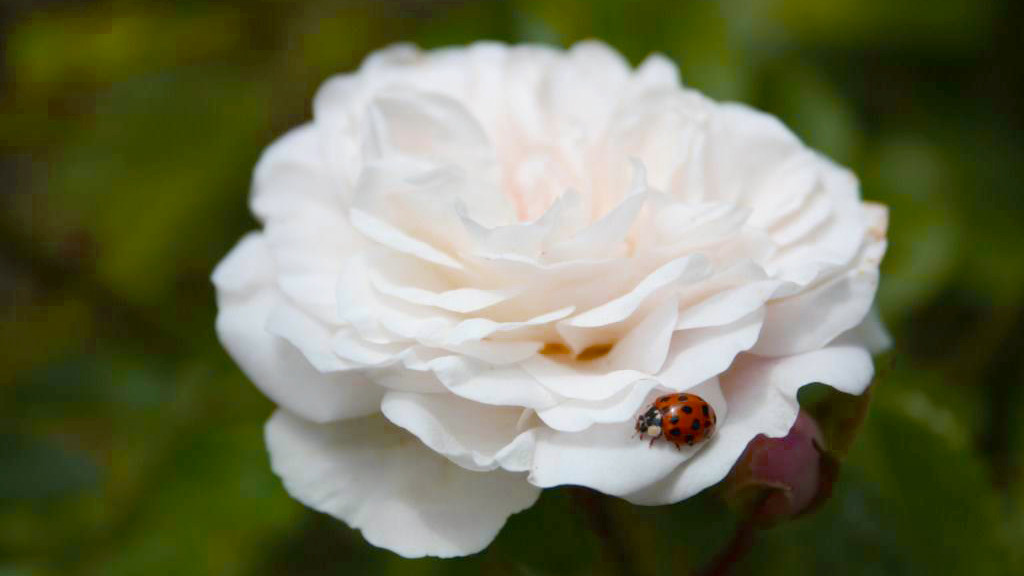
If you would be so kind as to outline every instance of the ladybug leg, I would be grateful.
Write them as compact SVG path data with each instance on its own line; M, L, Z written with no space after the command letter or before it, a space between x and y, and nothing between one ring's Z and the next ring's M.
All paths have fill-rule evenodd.
M657 437L652 437L649 443L649 448L653 447L653 444Z
M673 443L677 450L677 451L681 451L681 449L678 443Z

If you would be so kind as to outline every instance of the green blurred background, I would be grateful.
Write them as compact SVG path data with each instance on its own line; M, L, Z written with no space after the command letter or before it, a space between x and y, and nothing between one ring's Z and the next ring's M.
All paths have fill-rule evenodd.
M400 39L431 47L488 38L567 45L586 37L604 38L635 63L654 50L678 61L684 81L716 98L745 101L779 116L811 145L852 167L862 178L864 196L891 206L890 250L883 267L879 306L896 339L896 350L880 361L883 373L867 422L846 460L833 497L817 514L762 532L738 574L1010 574L1024 567L1024 292L1021 86L1024 81L1019 41L1023 4L1011 0L497 1L202 2L6 1L0 7L4 65L0 83L0 306L0 575L269 574L612 574L576 500L565 489L547 490L535 508L514 516L488 551L468 559L408 561L365 544L358 533L291 500L269 470L261 426L273 409L231 362L215 340L211 268L254 223L246 208L247 182L259 152L279 134L308 118L313 91L327 75L352 69L368 52ZM706 564L731 535L736 519L711 492L672 507L642 508L609 499L611 519L630 550L637 573L679 575Z

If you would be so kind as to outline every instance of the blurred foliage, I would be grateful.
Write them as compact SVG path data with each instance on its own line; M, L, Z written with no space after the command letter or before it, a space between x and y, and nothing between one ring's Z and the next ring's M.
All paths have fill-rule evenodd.
M325 76L353 68L366 53L394 41L409 40L431 47L488 38L568 44L586 37L603 38L636 62L655 50L678 61L685 82L717 98L742 100L778 115L806 141L860 173L865 197L891 206L891 242L878 301L897 348L883 363L869 414L845 461L832 499L815 515L763 532L737 572L756 574L1004 574L1024 571L1024 424L1024 212L1019 175L1024 159L1018 26L1024 11L1013 0L755 0L549 0L282 2L10 1L0 7L4 67L0 79L0 175L4 184L0 233L0 575L254 574L462 574L559 575L612 573L571 489L548 490L534 508L514 516L488 551L467 559L407 561L365 544L356 532L291 500L268 469L260 427L272 408L222 353L213 335L212 266L254 222L246 210L247 180L258 154L275 136L308 117L311 95ZM673 507L643 508L611 500L609 512L640 573L679 574L704 566L729 539L737 520L710 491Z

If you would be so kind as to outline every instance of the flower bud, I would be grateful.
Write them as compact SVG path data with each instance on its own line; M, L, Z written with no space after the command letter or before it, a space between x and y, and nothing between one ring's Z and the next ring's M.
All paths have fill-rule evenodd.
M726 498L729 503L750 515L760 525L770 525L808 512L828 498L837 469L837 461L823 450L823 435L816 421L802 410L787 436L779 438L770 438L760 435L752 440L726 480Z

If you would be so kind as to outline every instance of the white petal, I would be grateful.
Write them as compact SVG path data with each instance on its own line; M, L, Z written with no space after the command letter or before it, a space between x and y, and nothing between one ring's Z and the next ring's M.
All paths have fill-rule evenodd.
M635 437L632 423L627 421L610 424L596 424L581 432L561 432L545 430L538 434L530 482L542 488L566 484L583 485L611 495L624 496L637 492L659 481L696 454L711 447L716 439L692 447L684 446L678 451L670 442L655 442L653 446ZM719 423L727 414L727 408L716 381L711 381L693 390L712 405L719 417Z
M672 333L676 320L676 310L674 301L666 301L664 305L654 309L648 317L618 342L606 356L585 362L564 363L542 356L531 358L522 364L524 369L551 391L564 398L585 401L604 401L617 395L621 396L624 390L641 382L661 369L674 339ZM697 384L700 380L696 380L691 385Z
M893 344L893 339L883 322L877 307L873 306L861 324L842 334L832 341L831 345L844 344L858 345L865 347L873 354L878 354L889 350Z
M768 356L779 356L803 352L819 348L843 332L860 324L867 314L873 302L879 279L878 262L884 249L884 243L875 243L867 247L862 263L855 268L825 283L790 297L770 302L766 306L765 325L760 339L752 352Z
M637 285L632 291L601 306L579 314L563 324L575 327L587 327L600 326L624 320L649 296L659 289L670 285L675 282L696 280L707 273L708 263L701 255L690 255L672 261L658 268Z
M534 377L518 366L496 366L468 358L456 356L448 356L433 360L429 363L439 379L455 395L484 404L500 406L517 406L526 408L539 409L551 406L557 401L555 396L540 384Z
M217 288L218 310L216 329L220 341L245 374L274 402L314 421L326 421L361 416L377 412L383 391L355 372L322 374L289 342L267 331L266 327L273 310L285 303L271 280L274 274L272 261L262 235L251 234L242 239L216 269L213 279Z
M812 232L824 224L832 215L835 208L830 198L824 193L818 193L808 197L806 202L789 217L785 219L771 231L770 235L775 242L781 246L788 246L806 238Z
M702 149L706 134L706 118L711 107L706 98L693 91L643 85L644 79L640 79L640 85L632 87L631 94L625 98L613 116L607 137L609 145L626 157L639 158L644 164L651 187L678 198L693 201L702 197L698 187L676 183L682 173L692 178L702 168L694 159L696 151ZM658 60L651 57L650 61L653 65ZM642 69L637 73L648 73Z
M278 285L282 292L290 299L319 320L335 325L340 324L340 317L337 310L337 301L336 297L338 278L335 274L291 274L278 277Z
M567 192L558 197L541 216L534 220L489 228L478 222L469 215L467 209L461 205L457 206L458 213L465 229L474 237L480 253L500 254L504 253L531 256L537 256L556 229L566 225L566 213L581 205L579 193Z
M783 283L775 280L762 280L739 286L717 293L681 311L676 328L680 330L724 325L736 321L763 306L775 293Z
M483 405L450 395L418 394L403 392L389 392L382 401L381 411L390 421L414 434L428 447L466 469L480 471L487 471L502 467L519 473L528 468L510 469L503 464L506 458L517 466L532 459L532 433L518 431L517 425L523 412L521 408Z
M366 145L373 150L366 156L371 161L377 157L393 154L401 154L423 158L441 164L470 164L491 157L490 145L482 128L463 105L453 99L441 95L422 92L404 93L390 91L374 98L367 111L371 129L367 137Z
M347 362L368 367L385 365L398 361L401 353L409 349L411 344L407 342L381 343L375 343L362 338L360 334L351 328L341 328L330 336L332 353Z
M825 275L849 266L857 261L858 251L863 251L865 236L876 243L884 239L884 223L879 231L875 226L877 222L871 211L865 211L859 197L859 184L856 177L848 170L818 156L818 170L822 183L822 189L829 205L828 218L797 242L779 251L771 260L770 264L776 271L775 276L805 285L820 281Z
M353 369L355 365L342 359L335 354L332 348L332 334L323 324L306 315L302 311L286 302L281 301L272 310L266 322L266 331L289 342L303 354L312 366L321 372L343 371Z
M448 557L472 554L485 548L498 533L509 515L529 507L536 501L540 491L524 481L523 475L497 470L485 473L469 471L454 465L384 419L375 417L324 425L312 424L279 410L266 425L266 439L273 468L291 495L308 506L338 518L362 532L368 542L406 557L436 556Z
M603 400L594 401L566 399L551 407L537 410L537 414L545 424L556 430L564 432L576 432L584 430L596 423L611 423L628 421L635 416L652 389L659 385L658 380L652 378L638 381L615 395Z
M301 353L285 340L269 333L265 328L268 317L279 302L278 296L272 292L265 292L240 302L221 301L216 323L217 335L227 351L256 386L277 404L311 420L321 422L361 416L376 412L384 390L373 385L356 372L319 373Z
M670 347L678 316L678 306L674 299L669 298L655 308L638 324L616 343L610 352L605 356L592 361L597 370L631 369L653 374L659 371L663 366Z
M264 288L274 281L273 259L263 236L259 233L251 232L242 238L214 269L211 279L219 294L245 294Z
M333 179L327 165L318 127L313 124L305 124L286 133L265 150L254 170L250 206L253 212L261 221L291 215L308 208L340 210L348 191L344 183Z
M375 72L379 73L382 69L395 68L404 68L421 62L428 56L414 44L407 42L398 42L371 53L364 59L360 66L359 71L370 75Z
M609 372L586 370L580 363L566 364L552 360L542 355L537 355L522 363L522 368L546 388L556 394L566 398L574 398L584 400L602 400L617 394L631 384L650 377L650 374L634 370L617 370Z
M377 385L392 390L434 394L447 393L446 389L428 365L429 361L419 357L422 356L430 357L435 351L414 347L402 352L398 356L398 362L390 362L378 367L374 367L367 370L369 378Z
M656 376L668 388L682 391L726 370L738 354L751 348L757 340L762 327L764 315L763 309L758 309L735 322L727 325L678 331L674 336L664 366Z
M517 364L537 354L543 348L543 343L538 341L500 341L484 339L485 340L470 340L457 344L444 345L444 349L471 358L489 363L495 366L503 366Z
M742 380L766 383L794 396L803 385L814 382L821 382L848 394L859 395L868 387L874 374L874 368L870 353L867 349L856 345L835 344L816 351L780 358L764 358L746 354L738 360L735 367L728 372L729 382ZM787 427L779 433L783 435L788 431Z
M368 238L382 245L402 253L409 254L429 262L455 269L462 269L462 265L444 252L410 236L401 231L361 210L351 209L349 214L352 225Z
M653 219L655 237L659 247L667 246L674 250L685 248L705 248L732 240L742 229L750 214L749 209L730 203L711 203L673 202L659 208Z
M728 473L750 441L760 433L773 438L786 435L796 419L799 409L796 394L803 385L819 381L851 394L861 394L870 382L873 372L870 355L864 348L843 346L782 358L767 359L747 354L742 356L731 369L720 377L729 410L728 418L718 417L719 428L706 450L661 482L626 496L631 502L647 505L669 504L685 499L718 482Z
M674 301L669 301L654 309L647 317L615 345L608 354L600 358L582 362L564 363L539 355L522 362L523 369L550 391L567 399L602 400L618 394L629 385L637 382L658 371L664 362L676 320L676 309Z
M378 310L379 304L370 280L370 272L367 268L366 255L356 255L347 262L338 282L336 295L338 303L337 308L340 319L355 328L364 338L378 343L391 342L395 337L383 329Z
M754 210L750 218L750 224L762 228L768 228L778 223L781 219L789 216L804 204L808 197L817 190L820 183L819 172L820 160L810 150L795 154L779 167L775 173L760 185L751 200L751 204Z
M617 52L601 42L591 40L577 43L555 63L544 86L543 98L545 103L549 106L553 121L565 125L561 131L573 133L571 129L598 132L606 122L609 114L617 101L616 97L630 77L629 63Z
M625 238L646 203L649 195L645 192L638 192L629 196L603 217L571 238L551 245L544 254L551 260L570 260L621 253Z
M792 158L805 150L796 136L776 118L741 104L733 103L723 103L716 106L715 113L710 116L711 122L708 146L708 171L714 185L708 188L712 199L727 201L738 201L746 194L755 192Z
M679 70L673 61L659 53L652 53L643 60L634 73L634 80L646 89L655 88L678 88L680 85Z
M386 295L403 300L412 304L435 307L454 312L463 313L475 312L495 305L508 299L510 295L508 291L496 290L483 290L471 288L462 288L437 292L430 291L416 286L403 286L394 284L379 274L371 274L370 280L376 290Z
M300 275L337 275L351 255L360 251L367 242L352 227L347 220L343 209L308 206L300 204L293 214L268 219L265 223L264 233L273 254L279 276Z
M739 422L727 427L719 417L719 428L702 453L688 461L658 482L623 496L631 503L641 505L668 505L684 500L721 481L730 471L756 433L752 433L752 427ZM792 419L795 421L796 410Z
M491 205L498 205L498 213L504 201L493 182L497 177L496 170L484 164L472 172L448 165L439 166L404 157L391 157L363 166L351 206L387 223L393 228L450 255L466 249L471 245L471 237L463 231L458 215L458 207L469 203L474 214L486 219L501 218L500 214L492 214Z
M510 332L525 328L535 327L553 323L565 318L572 314L576 308L569 306L545 313L521 322L499 322L483 318L472 318L461 322L453 328L444 338L445 343L455 345L474 340L480 340L498 332Z

